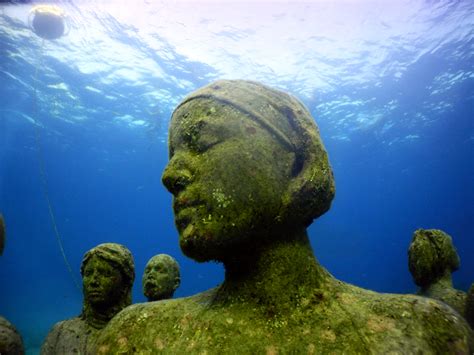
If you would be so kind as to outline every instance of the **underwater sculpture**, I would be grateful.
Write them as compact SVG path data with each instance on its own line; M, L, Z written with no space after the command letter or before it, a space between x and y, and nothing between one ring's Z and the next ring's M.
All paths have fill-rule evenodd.
M0 354L17 355L24 355L24 348L21 336L13 325L9 321L4 318L0 316Z
M12 324L6 319L0 315L0 354L20 355L24 354L24 348L22 338L20 334ZM0 255L2 255L4 250L5 242L5 225L2 213L0 215Z
M440 230L432 229L428 230L418 229L414 233L408 252L409 260L409 269L413 277L414 283L420 287L418 294L427 297L437 299L444 302L454 308L457 312L465 317L472 326L474 319L471 314L469 314L467 305L468 297L466 293L453 287L452 278L451 274L459 268L460 262L459 256L452 242L452 237ZM472 290L470 296L472 300Z
M83 288L84 302L81 316L57 323L49 333L41 349L41 354L68 354L79 353L83 354L91 351L95 339L101 330L114 315L127 306L131 304L131 291L135 275L133 258L129 250L120 244L112 243L105 243L97 246L85 253L81 266L81 272L83 279Z
M129 306L113 318L98 338L96 352L100 354L131 353L271 353L445 353L470 354L473 334L464 319L446 305L438 301L413 295L378 294L337 280L317 262L311 248L306 230L313 220L329 209L335 190L332 171L315 122L305 107L292 96L254 82L222 80L211 84L189 95L175 110L171 119L169 135L169 161L161 180L174 197L173 205L181 249L188 256L198 261L218 261L225 265L225 280L220 286L194 296Z
M5 224L4 219L2 214L0 214L0 256L2 255L5 247L6 235Z
M142 280L143 292L148 301L154 301L172 298L175 291L179 286L180 282L180 271L178 262L172 257L166 254L158 254L151 258L146 265Z

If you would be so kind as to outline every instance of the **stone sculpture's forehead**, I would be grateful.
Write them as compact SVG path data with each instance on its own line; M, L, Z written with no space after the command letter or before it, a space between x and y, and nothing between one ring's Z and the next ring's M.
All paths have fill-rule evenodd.
M177 264L177 261L173 258L168 255L162 254L158 255L156 255L151 258L148 262L147 265L155 265L159 263L164 264Z
M234 119L240 115L236 110L231 107L226 107L206 98L202 100L189 102L185 105L181 106L175 113L171 124L169 141L170 147L170 155L172 156L175 148L183 145L197 152L201 152L210 147L239 133L240 130L238 126L245 117L240 117L240 120Z
M150 259L146 265L145 270L145 274L159 271L163 273L179 274L179 265L175 259L168 255L164 254L159 254L161 255L156 255Z
M115 266L115 265L108 260L96 255L93 255L88 261L83 270L83 276L86 277L90 275L94 272L98 272L101 275L105 276L109 276L112 272L116 271L120 272Z
M236 80L238 81L219 81L198 90L186 97L173 114L170 133L170 149L179 142L179 137L193 138L205 122L212 118L212 124L219 125L221 129L214 130L214 136L219 136L226 133L222 128L238 122L240 118L255 122L270 133L277 141L291 151L297 150L301 142L300 132L296 127L300 128L305 125L309 128L317 131L317 127L308 111L299 101L287 94L253 82Z

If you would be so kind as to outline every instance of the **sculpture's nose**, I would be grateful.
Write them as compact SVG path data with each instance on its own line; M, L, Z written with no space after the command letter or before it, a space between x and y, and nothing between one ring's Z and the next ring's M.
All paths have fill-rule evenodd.
M99 284L99 278L100 276L98 272L94 271L90 276L89 274L89 284L92 286L98 286Z
M183 163L173 158L169 163L165 169L162 176L162 181L167 190L175 196L178 194L188 186L192 179L192 174L189 169L185 167Z

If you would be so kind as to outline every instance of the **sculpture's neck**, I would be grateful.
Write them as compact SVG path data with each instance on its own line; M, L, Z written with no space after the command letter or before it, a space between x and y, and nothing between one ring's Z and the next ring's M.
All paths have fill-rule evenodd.
M83 307L83 310L81 316L86 322L90 326L96 329L103 329L116 313L117 314L122 308L119 304L115 307L107 307L103 309L94 307L86 302Z
M446 270L442 277L422 290L426 292L431 290L440 289L446 289L453 288L452 277L451 271L450 270Z
M224 262L226 273L224 282L217 291L215 301L220 302L235 302L235 300L254 303L261 305L270 305L274 308L289 307L292 302L300 296L304 296L317 289L323 290L327 283L332 277L315 259L305 229L291 234L291 238L274 238L278 241L257 250L247 250L245 255L240 255L238 259Z

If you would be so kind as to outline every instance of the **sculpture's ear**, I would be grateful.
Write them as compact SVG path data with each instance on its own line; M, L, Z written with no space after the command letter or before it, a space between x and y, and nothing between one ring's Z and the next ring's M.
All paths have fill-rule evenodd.
M174 291L175 290L179 287L180 283L180 278L178 275L176 278L175 276L173 287Z
M286 193L283 197L283 210L281 214L282 222L299 223L303 223L305 227L312 223L313 220L326 212L330 208L331 202L335 194L335 187L332 169L329 163L327 154L320 137L318 127L309 113L305 110L304 112L299 111L297 114L301 116L306 115L306 119L293 119L293 127L297 133L294 138L295 156L291 176L291 180ZM287 115L294 115L292 109ZM291 117L288 117L291 123Z

